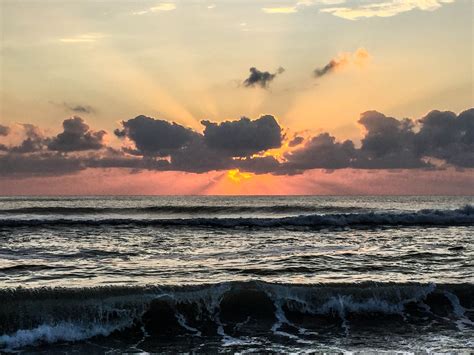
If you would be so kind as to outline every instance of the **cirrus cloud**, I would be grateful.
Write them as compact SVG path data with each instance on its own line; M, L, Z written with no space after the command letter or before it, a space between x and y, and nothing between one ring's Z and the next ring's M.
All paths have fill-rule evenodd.
M350 20L356 20L361 18L382 17L391 17L401 13L411 11L416 9L424 11L433 11L438 9L448 3L452 3L456 0L375 0L377 1L361 2L349 2L344 6L332 7L320 9L320 12L331 14L338 17Z
M177 6L173 3L161 3L157 5L144 10L133 12L133 15L142 15L150 13L162 12L166 12L175 10Z

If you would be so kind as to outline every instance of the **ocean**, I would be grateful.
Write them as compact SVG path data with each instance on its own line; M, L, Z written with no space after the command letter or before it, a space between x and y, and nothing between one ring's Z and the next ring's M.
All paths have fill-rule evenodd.
M270 352L468 352L474 350L474 197L325 197L321 196L285 197L0 197L0 352L45 353L193 352L202 353L228 352L237 353Z

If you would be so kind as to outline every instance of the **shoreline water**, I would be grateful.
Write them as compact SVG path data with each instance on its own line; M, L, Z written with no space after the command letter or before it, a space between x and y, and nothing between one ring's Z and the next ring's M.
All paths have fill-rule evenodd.
M466 352L473 348L474 312L473 246L474 202L470 197L427 198L423 197L332 198L312 197L246 198L164 197L71 199L66 197L45 202L42 198L0 198L0 351L32 353L39 352L205 352L391 352Z
M199 337L202 341L220 339L221 345L227 347L232 339L236 345L243 346L236 340L249 338L256 334L266 341L270 339L285 346L289 342L329 345L343 338L348 347L362 333L371 332L368 345L382 346L379 341L392 332L403 338L410 338L416 330L431 334L445 333L449 337L465 335L464 344L460 343L461 348L474 345L469 337L473 328L474 284L455 284L377 283L369 282L349 284L338 283L313 285L301 284L282 284L251 281L188 286L114 287L76 288L5 289L0 292L0 347L7 351L31 347L53 345L64 342L82 342L94 339L103 342L112 337L122 350L133 347L140 332L151 338L153 346L163 342L179 344L185 336Z

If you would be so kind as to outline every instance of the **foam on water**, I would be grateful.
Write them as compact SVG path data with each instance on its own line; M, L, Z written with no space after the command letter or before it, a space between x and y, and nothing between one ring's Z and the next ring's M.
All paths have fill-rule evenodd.
M474 326L474 287L472 273L474 210L472 197L309 197L179 197L15 198L0 198L0 351L93 352L234 352L379 351L467 351L471 349Z
M73 342L88 339L97 336L109 336L112 332L130 327L133 323L133 319L129 319L115 324L100 324L89 323L82 325L69 322L62 322L54 325L44 324L32 329L21 329L10 335L6 334L0 336L0 346L5 350L9 350L42 343L54 343L60 341L66 341Z
M7 350L43 343L54 343L60 341L79 341L99 336L106 337L117 331L127 335L127 329L132 329L141 334L140 343L151 337L168 337L189 335L200 337L215 335L227 346L239 344L250 344L247 340L254 332L287 338L302 344L310 342L322 332L328 337L339 328L347 337L369 325L372 332L388 330L400 322L406 323L411 331L419 326L424 329L427 317L437 321L428 324L433 327L442 319L444 323L457 325L460 332L472 331L474 324L464 310L472 306L474 291L473 285L395 284L354 284L288 285L257 282L235 283L173 287L68 289L4 290L0 292L0 348ZM359 318L365 320L366 325L360 325ZM14 314L20 307L23 312Z

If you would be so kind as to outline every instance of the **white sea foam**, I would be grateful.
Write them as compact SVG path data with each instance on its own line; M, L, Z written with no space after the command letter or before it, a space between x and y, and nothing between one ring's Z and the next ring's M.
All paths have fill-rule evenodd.
M122 329L131 325L130 319L113 324L75 324L71 322L64 322L54 325L44 324L32 329L21 329L10 335L0 335L0 349L11 349L20 348L41 343L54 343L60 341L78 341L101 335L102 336L108 336L114 331Z
M147 333L146 325L166 327L169 318L160 318L160 307L153 310L153 301L164 302L174 311L174 317L185 335L203 336L207 321L212 321L225 347L243 344L241 334L245 334L247 324L263 318L261 325L251 324L262 331L268 331L274 335L285 337L292 341L303 343L308 341L307 337L318 336L318 328L311 325L306 330L305 315L339 317L345 336L350 336L353 317L370 317L376 322L384 322L384 315L398 315L410 323L408 303L419 305L429 317L428 302L436 308L444 303L436 303L440 295L445 296L452 306L452 311L446 318L447 322L457 324L460 331L471 330L474 324L469 318L457 295L472 291L470 285L400 284L378 284L374 283L352 284L291 285L260 282L236 282L184 287L106 288L68 290L64 289L12 290L0 295L14 306L15 302L31 304L22 314L18 314L18 329L12 328L12 323L4 325L9 331L0 336L0 349L7 350L43 343L54 343L60 341L78 341L98 336L107 336L113 332L127 329L132 326L141 326L144 336L140 343L157 334ZM236 320L228 312L233 309L241 309L245 312L252 312L261 305L263 313L244 313L247 318ZM29 329L24 329L20 324L38 324ZM1 310L8 314L11 305ZM435 292L438 296L433 298L428 297ZM149 310L151 317L143 317ZM227 306L221 308L224 301Z

